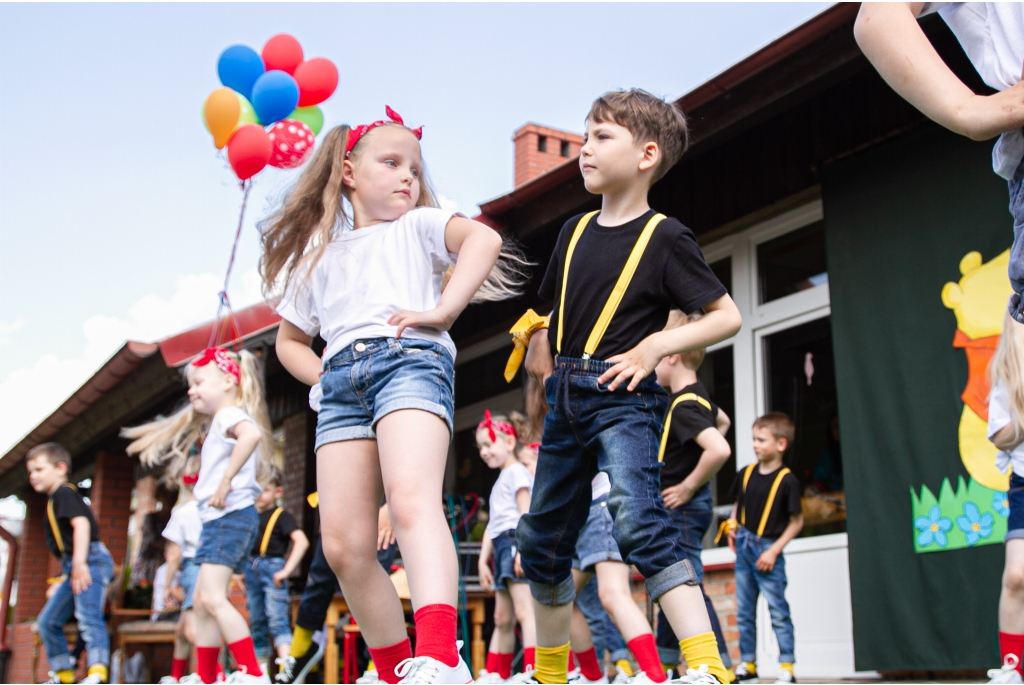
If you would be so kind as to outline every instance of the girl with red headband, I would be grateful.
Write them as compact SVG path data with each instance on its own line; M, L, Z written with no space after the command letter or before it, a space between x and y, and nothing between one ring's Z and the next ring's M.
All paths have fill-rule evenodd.
M200 566L194 591L195 633L197 671L191 682L214 683L217 679L218 657L222 643L226 641L240 669L229 677L228 682L270 683L269 677L258 663L247 622L227 599L232 573L242 573L258 530L258 517L254 504L262 489L257 480L264 475L272 449L270 425L263 394L262 375L257 359L246 351L236 354L223 348L209 348L187 367L189 404L171 416L137 427L123 430L121 435L136 439L127 447L146 465L166 464L170 475L180 476L188 455L202 435L201 462L198 479L193 490L203 529L193 562Z
M503 248L501 237L489 227L440 208L425 176L419 141L422 129L408 129L394 111L387 109L388 119L352 128L341 126L331 130L279 208L261 224L263 248L261 273L268 291L283 283L285 291L278 310L283 319L277 337L277 357L296 378L309 385L321 384L323 394L315 433L323 553L337 576L382 679L388 682L467 682L472 678L456 646L458 561L442 508L442 486L453 423L454 345L447 331L470 301L502 299L519 293L521 258ZM376 558L379 503L385 494L409 581L417 634L416 655L411 654L400 599ZM309 347L317 334L327 342L322 359ZM453 263L455 267L442 294L442 279Z

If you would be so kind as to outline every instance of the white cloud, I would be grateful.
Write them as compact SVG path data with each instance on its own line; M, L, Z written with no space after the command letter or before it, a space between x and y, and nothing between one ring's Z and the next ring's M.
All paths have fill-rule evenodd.
M15 320L9 323L4 321L0 321L0 346L9 343L11 334L21 330L25 327L26 322L24 317L17 317Z
M93 315L82 324L86 342L80 356L70 359L60 359L53 355L43 355L31 365L14 370L0 384L0 455L5 452L51 413L128 340L151 342L159 340L209 320L215 316L218 302L217 295L223 284L222 279L212 274L178 276L175 291L169 299L153 294L144 295L130 306L125 316ZM237 277L231 290L232 306L236 311L261 300L259 274L253 269ZM18 319L10 324L0 321L0 342L6 330L12 332L24 326L24 320Z

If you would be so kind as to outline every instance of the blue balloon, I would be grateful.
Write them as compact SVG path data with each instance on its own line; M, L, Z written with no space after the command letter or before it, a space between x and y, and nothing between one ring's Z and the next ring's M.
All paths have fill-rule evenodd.
M261 124L267 126L288 117L298 104L299 96L299 89L295 79L284 71L276 70L271 70L258 77L252 89L252 95L250 100Z
M265 73L265 67L259 54L250 47L242 45L235 45L227 48L220 55L217 68L219 77L223 85L233 89L251 101L250 94L255 83L260 76Z

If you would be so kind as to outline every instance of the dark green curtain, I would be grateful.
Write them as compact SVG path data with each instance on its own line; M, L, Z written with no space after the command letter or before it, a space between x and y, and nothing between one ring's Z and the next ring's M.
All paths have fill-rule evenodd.
M957 320L940 298L944 283L960 279L959 262L966 253L977 250L987 262L1009 247L1012 237L1006 183L991 172L991 143L974 143L932 125L826 167L822 181L837 382L848 510L848 526L856 663L859 670L936 670L990 668L999 664L995 631L1004 548L998 544L924 554L915 553L915 532L910 491L926 486L938 496L944 478L956 488L959 477L969 478L958 453L958 428L967 373L964 351L952 347Z

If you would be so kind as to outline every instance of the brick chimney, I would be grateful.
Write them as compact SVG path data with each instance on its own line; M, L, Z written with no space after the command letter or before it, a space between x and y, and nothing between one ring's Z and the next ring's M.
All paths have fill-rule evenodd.
M583 144L582 135L529 123L514 132L513 141L515 145L514 164L514 186L518 187L539 175L577 156Z

